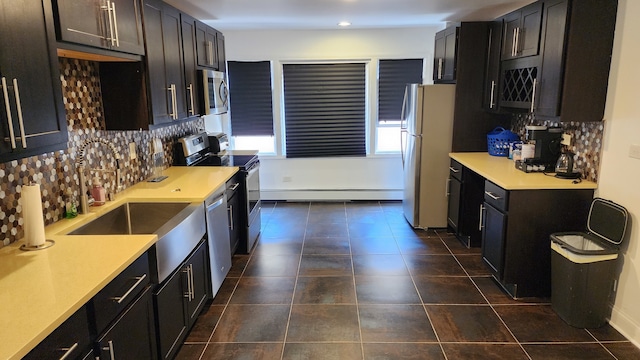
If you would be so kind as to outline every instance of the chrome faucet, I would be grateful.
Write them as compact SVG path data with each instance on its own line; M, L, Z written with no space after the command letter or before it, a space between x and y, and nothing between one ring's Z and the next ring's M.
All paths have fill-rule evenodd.
M116 189L113 191L117 191L121 189L120 168L119 162L120 160L120 156L113 144L104 138L89 138L82 143L78 152L78 166L77 166L80 185L80 214L88 214L88 199L87 194L86 181L84 172L85 168L85 150L90 144L99 143L106 145L111 150L116 162L116 167L115 171L116 177Z

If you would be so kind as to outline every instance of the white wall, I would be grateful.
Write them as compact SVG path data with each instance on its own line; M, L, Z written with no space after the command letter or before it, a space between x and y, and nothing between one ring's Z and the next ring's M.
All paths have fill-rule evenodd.
M445 25L438 27L359 30L355 29L321 30L261 30L225 31L226 60L247 61L272 60L273 64L274 124L276 133L282 133L281 121L282 115L281 104L282 82L281 63L289 61L305 61L324 60L335 61L352 60L369 62L367 68L369 79L375 80L377 59L426 58L424 79L432 79L431 68L435 33ZM348 199L401 199L403 185L401 160L399 155L371 155L366 158L338 158L286 159L281 156L261 156L261 186L263 199L318 199L325 200ZM370 119L375 119L376 102L370 101L367 109ZM375 81L369 81L367 91L372 99L377 92ZM375 129L370 125L367 130L372 140ZM281 136L276 147L282 148ZM368 144L368 150L372 150L372 144Z
M599 180L598 196L609 199L626 207L631 214L632 224L627 245L623 248L621 272L614 306L610 323L640 347L640 232L639 228L640 200L640 193L638 184L640 180L640 159L629 158L629 149L632 144L640 144L640 97L638 89L640 82L640 25L640 2L636 0L619 0L617 24L605 117L606 121L604 137L604 148Z

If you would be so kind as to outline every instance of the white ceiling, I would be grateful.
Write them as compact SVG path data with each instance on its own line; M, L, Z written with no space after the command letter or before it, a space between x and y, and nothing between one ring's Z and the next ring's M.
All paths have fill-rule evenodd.
M339 21L351 21L353 28L373 28L410 27L432 25L440 25L446 22L475 21L490 20L534 1L532 0L165 0L166 2L208 24L222 31L230 29L335 29Z

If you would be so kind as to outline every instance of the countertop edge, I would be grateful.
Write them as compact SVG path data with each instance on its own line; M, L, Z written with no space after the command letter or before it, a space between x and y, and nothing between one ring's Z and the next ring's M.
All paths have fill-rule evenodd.
M506 157L498 157L492 156L485 152L470 153L449 153L450 158L460 163L464 166L481 176L506 190L563 190L570 189L581 190L588 189L593 190L597 188L597 184L591 181L583 180L578 183L574 183L573 180L559 179L551 175L546 175L542 173L526 173L515 168L514 162Z

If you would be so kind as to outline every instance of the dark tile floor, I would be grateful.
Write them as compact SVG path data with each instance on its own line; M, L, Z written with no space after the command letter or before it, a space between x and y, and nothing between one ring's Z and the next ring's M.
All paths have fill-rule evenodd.
M234 264L221 289L211 304L205 308L181 349L177 359L514 359L640 359L640 351L610 326L591 330L572 328L559 319L546 299L512 300L499 289L483 266L478 249L467 249L454 237L443 231L414 231L404 219L398 202L299 203L264 203L262 235L252 255L234 255Z

